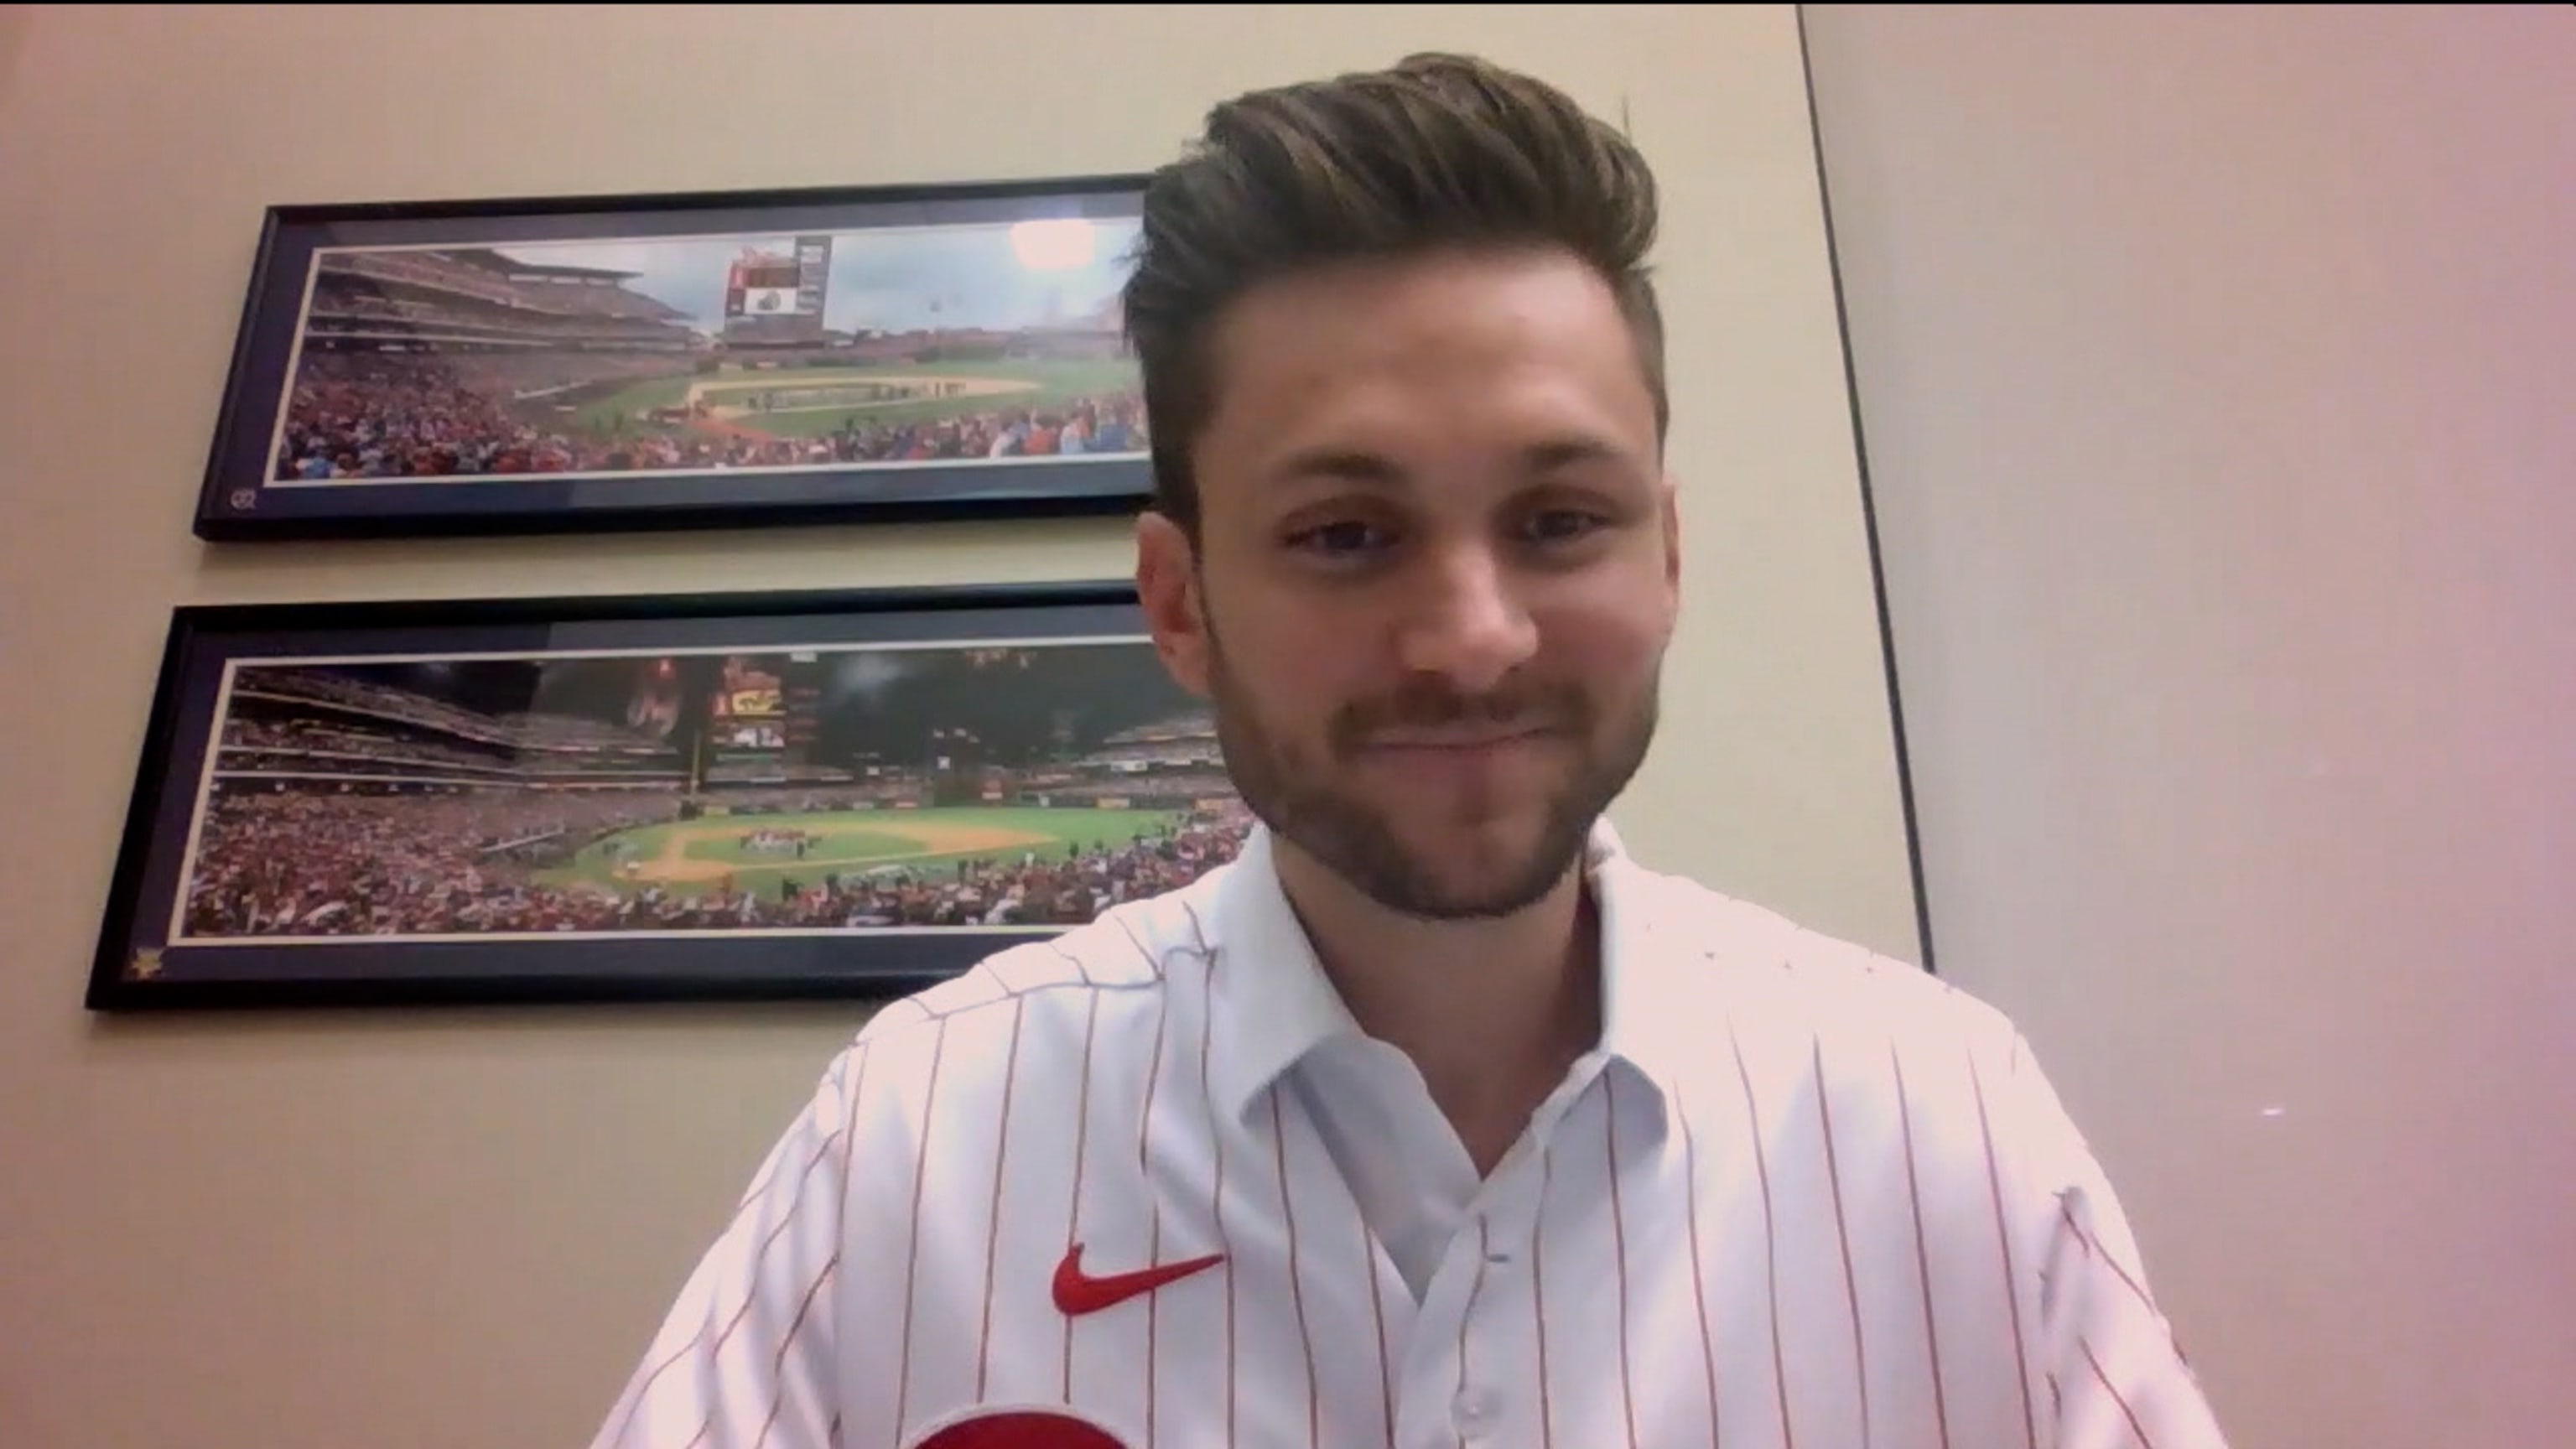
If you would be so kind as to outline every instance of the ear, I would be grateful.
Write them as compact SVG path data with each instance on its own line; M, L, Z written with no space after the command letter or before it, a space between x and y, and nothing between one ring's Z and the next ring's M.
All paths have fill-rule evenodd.
M1147 510L1138 515L1136 588L1159 657L1178 685L1199 698L1209 697L1209 638L1195 550L1180 524L1159 511Z
M1661 509L1665 572L1668 598L1678 607L1681 572L1681 532L1678 516L1677 481L1668 471L1664 476Z

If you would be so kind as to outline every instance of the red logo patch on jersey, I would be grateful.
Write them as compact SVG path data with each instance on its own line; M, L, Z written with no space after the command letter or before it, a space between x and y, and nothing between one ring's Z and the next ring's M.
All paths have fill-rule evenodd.
M913 1449L1128 1449L1124 1443L1092 1423L1058 1410L1015 1409L976 1413L934 1431L916 1443Z
M1081 1267L1083 1245L1074 1243L1057 1267L1051 1287L1055 1304L1068 1317L1101 1311L1202 1271L1223 1261L1222 1253L1097 1278L1084 1273Z

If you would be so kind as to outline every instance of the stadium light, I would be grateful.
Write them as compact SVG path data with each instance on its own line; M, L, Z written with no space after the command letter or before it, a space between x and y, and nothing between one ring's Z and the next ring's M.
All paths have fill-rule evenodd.
M1012 225L1010 235L1014 251L1023 268L1034 272L1068 271L1090 264L1096 252L1095 232L1091 223L1078 217L1026 221Z

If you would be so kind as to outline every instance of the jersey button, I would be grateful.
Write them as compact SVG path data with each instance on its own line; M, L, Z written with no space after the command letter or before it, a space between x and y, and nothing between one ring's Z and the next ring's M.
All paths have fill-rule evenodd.
M1491 1389L1470 1387L1458 1393L1453 1402L1453 1424L1459 1435L1472 1439L1491 1433L1499 1424L1499 1398Z

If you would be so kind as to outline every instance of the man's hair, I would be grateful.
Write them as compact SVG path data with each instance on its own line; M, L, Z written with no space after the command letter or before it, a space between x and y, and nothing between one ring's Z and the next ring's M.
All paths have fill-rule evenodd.
M1628 138L1546 83L1472 57L1427 52L1406 57L1389 69L1254 91L1213 107L1198 142L1148 180L1134 268L1123 294L1126 335L1140 360L1151 441L1155 507L1196 539L1200 510L1191 452L1216 408L1210 341L1223 310L1249 289L1283 275L1347 260L1405 258L1448 249L1558 248L1588 264L1615 293L1653 399L1659 441L1668 422L1661 319L1646 259L1655 239L1659 206L1652 171Z

